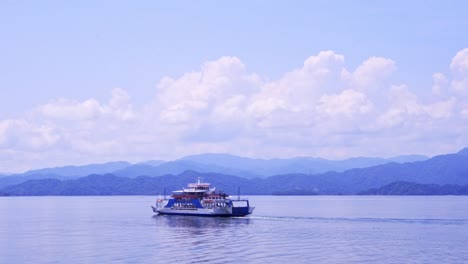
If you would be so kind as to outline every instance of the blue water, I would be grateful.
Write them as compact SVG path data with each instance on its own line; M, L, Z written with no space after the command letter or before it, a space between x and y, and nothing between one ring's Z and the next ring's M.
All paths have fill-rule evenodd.
M95 197L0 197L0 263L160 263L164 262L179 263L301 263L468 263L468 196L413 197L403 196L396 197L362 196L312 196L290 197L268 196L250 196L251 204L257 206L253 215L242 218L208 218L180 216L154 216L150 207L156 197L144 196Z

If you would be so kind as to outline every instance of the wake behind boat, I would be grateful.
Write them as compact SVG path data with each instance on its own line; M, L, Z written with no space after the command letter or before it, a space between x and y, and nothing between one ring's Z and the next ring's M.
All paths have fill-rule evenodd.
M218 192L213 188L211 188L211 183L202 183L200 178L198 178L196 183L190 183L187 187L181 190L173 191L170 199L157 199L155 206L152 206L153 212L160 214L175 215L217 216L245 216L251 214L255 207L250 207L248 199L242 199L238 198L237 200L232 199L226 194L222 192Z

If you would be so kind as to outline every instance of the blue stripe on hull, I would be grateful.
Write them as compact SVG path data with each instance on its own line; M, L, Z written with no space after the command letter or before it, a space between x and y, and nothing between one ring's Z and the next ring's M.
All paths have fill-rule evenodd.
M182 215L195 216L214 217L239 217L245 216L250 214L247 208L247 210L238 211L234 212L234 210L232 214L206 214L194 213L174 212L155 212L162 215Z
M232 210L232 215L235 216L244 216L249 214L249 207L233 207Z
M163 215L177 215L194 216L211 217L230 217L235 215L229 214L206 214L188 213L177 213L169 212L171 213L162 212L158 212L158 214Z

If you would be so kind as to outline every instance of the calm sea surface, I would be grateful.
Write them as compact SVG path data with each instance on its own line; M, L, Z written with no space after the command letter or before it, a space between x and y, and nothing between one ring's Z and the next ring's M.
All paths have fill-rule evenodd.
M241 218L210 218L179 216L154 216L150 207L156 198L147 196L95 197L0 197L0 263L227 263L231 262L254 263L350 263L468 263L468 196L415 197L351 196L248 196L256 208L253 215Z

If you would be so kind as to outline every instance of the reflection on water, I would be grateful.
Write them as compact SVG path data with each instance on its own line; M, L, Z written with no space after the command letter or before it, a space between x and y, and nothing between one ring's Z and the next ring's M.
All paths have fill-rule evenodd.
M207 217L193 216L171 215L159 215L157 214L152 217L158 225L165 225L171 228L184 228L188 230L217 229L230 228L234 228L249 224L251 220L247 217Z
M153 219L156 225L158 234L169 234L169 236L180 236L185 239L193 239L199 237L202 239L211 240L219 236L223 236L223 234L233 233L233 230L240 231L250 223L250 219L249 218L209 217L192 216L170 215L154 215Z

